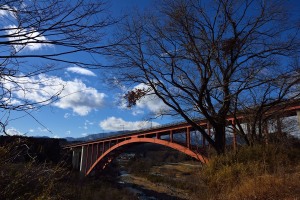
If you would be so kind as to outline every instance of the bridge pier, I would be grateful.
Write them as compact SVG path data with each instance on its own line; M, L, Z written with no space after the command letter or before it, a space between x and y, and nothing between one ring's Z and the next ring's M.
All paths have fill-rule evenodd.
M82 173L85 173L86 169L86 163L87 159L86 161L87 151L87 146L82 146L81 151L81 158L80 167L79 171Z
M71 149L72 151L72 168L81 172L81 173L85 173L86 168L86 164L87 148L86 146L83 146L79 147L75 147Z
M191 146L190 132L190 128L188 127L187 127L186 132L186 145L190 150Z
M232 146L234 151L238 150L237 149L237 143L236 128L235 119L233 119L232 118L231 123L233 134Z
M173 142L173 130L170 130L170 142Z
M79 170L80 169L81 161L81 148L76 148L72 149L72 165L73 169Z

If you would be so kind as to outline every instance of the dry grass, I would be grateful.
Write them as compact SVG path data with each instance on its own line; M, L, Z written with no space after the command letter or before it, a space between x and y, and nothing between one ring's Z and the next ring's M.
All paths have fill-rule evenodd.
M291 199L295 200L300 199L300 150L299 146L287 146L269 145L267 146L262 146L246 147L240 148L238 152L230 152L224 155L213 157L207 165L197 168L187 165L171 165L153 166L150 171L151 175L146 172L143 176L154 183L166 184L172 187L189 194L187 199L218 199L222 200L241 199Z
M232 190L228 195L228 199L234 199L238 200L243 199L247 200L248 199L262 199L260 200L267 199L295 199L300 198L300 191L299 187L300 183L300 174L298 171L297 173L278 175L270 175L266 174L261 176L246 179L236 186Z
M298 147L294 148L285 148L273 145L267 146L245 147L236 152L232 152L222 156L214 157L207 166L203 168L200 178L205 182L207 194L206 199L295 199L300 198L300 191L299 187L300 183L300 150Z
M34 159L26 162L24 161L18 161L16 158L21 154L19 150L15 151L15 145L10 145L0 147L0 199L7 200L15 199L18 200L28 199L37 200L74 200L72 199L84 200L88 199L91 200L95 199L96 200L100 199L105 200L117 199L124 200L134 200L138 198L133 197L131 193L119 188L105 180L101 179L85 178L79 175L78 172L72 173L65 163L61 162L57 164L49 163L37 163Z
M295 200L300 199L300 149L299 145L290 145L286 146L282 145L269 145L265 146L246 147L240 148L238 152L230 152L224 155L213 157L207 165L198 167L189 164L154 166L146 162L144 166L140 164L144 162L139 162L139 168L134 168L147 184L152 186L154 191L158 187L170 188L175 191L181 191L178 195L182 198L193 199L237 199L280 199ZM40 164L32 162L24 163L16 163L12 161L12 157L10 149L1 147L0 150L0 199L113 199L137 199L132 194L102 179L79 179L76 174L69 173L66 169L56 165L46 164Z

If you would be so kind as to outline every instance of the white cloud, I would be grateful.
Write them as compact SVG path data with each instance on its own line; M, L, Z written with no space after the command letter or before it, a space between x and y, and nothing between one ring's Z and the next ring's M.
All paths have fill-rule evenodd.
M104 98L107 96L103 93L99 93L96 89L91 87L87 87L81 80L75 79L76 80L64 82L65 86L59 97L63 97L58 100L58 101L54 103L54 105L60 108L65 109L71 108L75 113L81 116L85 116L86 115L94 109L96 109L100 107L104 104Z
M130 130L136 130L141 129L154 127L159 125L160 124L156 122L144 121L126 121L121 118L111 117L108 118L100 122L99 125L103 130L109 131L113 131Z
M132 111L132 115L136 116L142 114L144 114L144 111L142 110L136 109Z
M18 27L14 25L10 25L5 27L5 29L9 29L5 32L9 35L7 39L12 43L14 48L16 50L14 51L19 51L23 49L27 49L31 51L37 50L43 48L41 47L52 46L49 44L44 42L48 39L42 35L38 31L33 28L29 29L23 29ZM15 44L13 44L13 43L17 43Z
M13 9L6 5L4 5L0 7L0 16L1 18L6 17L11 17L16 18L14 13L14 9Z
M69 130L68 131L67 130L65 134L67 135L70 135L71 133L71 131Z
M16 129L12 127L12 128L7 129L6 132L8 135L25 135Z
M94 122L88 121L90 120L85 120L85 124L86 126L89 125L94 125Z
M38 131L41 132L48 132L50 131L45 128L38 127Z
M160 99L154 94L150 92L148 94L143 97L138 101L137 101L132 113L135 116L141 114L143 114L145 109L146 109L157 115L165 112L169 110L168 106L165 105L161 99ZM147 91L147 89L150 87L143 83L140 83L131 90L140 89ZM121 104L119 108L124 109L128 109L126 100L124 98L119 96L118 98L121 98Z
M137 107L141 109L146 108L152 112L157 114L162 112L168 109L168 107L164 104L162 100L158 98L155 94L148 94L141 98L136 104ZM134 89L144 89L146 90L150 87L143 83L140 84L134 87Z
M88 76L95 76L97 75L93 72L87 69L76 66L75 67L71 67L67 68L67 71L74 73L75 73Z
M86 130L90 129L89 128L89 127L94 125L94 122L88 121L90 120L85 120L83 127L78 127Z
M64 116L65 119L67 119L72 115L69 113L65 113Z
M88 121L90 120L86 120L84 124L84 129L88 129L88 127L93 125L95 123Z
M16 99L14 99L10 97L6 98L7 97L3 97L1 100L3 101L3 103L10 106L11 105L16 105L14 106L19 105L23 104L20 102L22 101L20 101Z
M65 81L60 78L55 76L40 75L35 77L29 77L15 78L9 82L6 80L5 84L5 88L10 89L15 97L17 97L19 101L34 102L43 104L50 103L49 98L53 97L58 95L58 99L52 105L62 109L72 109L74 113L75 113L81 116L85 116L94 109L96 109L100 107L104 104L104 100L106 96L104 93L100 93L94 88L86 86L81 80L76 79L69 81ZM67 114L65 117L69 117Z

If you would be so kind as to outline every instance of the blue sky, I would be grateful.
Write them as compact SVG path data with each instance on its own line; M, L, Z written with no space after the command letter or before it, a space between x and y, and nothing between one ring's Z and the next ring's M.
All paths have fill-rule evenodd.
M58 91L64 86L59 99L50 105L45 106L28 114L21 112L14 112L10 113L10 119L7 128L7 132L11 134L25 134L28 136L41 136L58 137L62 138L67 137L79 137L86 136L90 134L101 133L124 130L131 130L150 127L156 125L169 123L178 119L167 117L153 119L149 122L150 112L155 113L165 108L162 102L154 96L148 96L131 109L127 109L119 95L123 94L129 89L121 85L108 85L103 78L105 73L109 73L109 71L84 69L77 66L61 64L57 65L63 69L29 78L26 82L48 82L54 84L55 86L33 84L28 87L37 87L35 91L27 95L27 98L33 101L42 100L46 98L48 94L53 94ZM130 13L135 11L136 9L145 10L152 7L156 1L148 0L109 0L111 15L117 17L126 12ZM43 46L32 46L23 50L34 52L59 51L57 47L41 45ZM84 54L69 56L70 60L84 60L91 58ZM294 11L299 11L299 5L298 1L289 1L291 7L294 7ZM39 64L48 62L35 59L34 62ZM105 57L97 57L101 61L105 64ZM146 86L140 84L135 86L142 88ZM14 95L20 98L21 94L15 93ZM5 13L0 13L0 20ZM6 116L2 115L3 120Z
M132 109L127 109L120 97L128 88L120 86L112 86L103 81L103 73L109 73L102 70L96 70L84 69L73 65L59 64L63 69L33 77L24 80L24 82L35 82L42 81L50 84L23 86L26 87L37 87L35 91L27 94L27 98L33 101L42 100L47 97L47 94L53 94L58 91L64 86L59 99L51 104L40 108L27 114L23 112L14 112L10 113L10 119L6 131L10 134L24 134L28 136L44 136L64 138L65 137L80 137L96 133L104 133L114 131L140 129L170 122L172 119L166 117L149 120L149 111L153 113L164 107L163 103L154 96L150 96L138 103L136 107ZM146 9L152 5L153 1L141 0L114 0L110 2L112 15L117 16L126 12L131 12L137 9ZM38 52L49 51L58 51L57 47L43 46L31 46L25 50ZM70 59L81 60L90 59L83 54L81 55L73 55ZM22 94L15 93L20 99ZM105 65L105 59L99 58ZM36 58L33 62L40 62ZM138 85L135 87L143 87L143 85Z

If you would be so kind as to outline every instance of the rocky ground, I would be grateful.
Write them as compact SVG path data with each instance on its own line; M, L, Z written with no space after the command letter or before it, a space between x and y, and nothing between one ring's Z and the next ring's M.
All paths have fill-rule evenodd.
M178 181L181 182L188 178L191 174L198 170L202 166L198 163L194 164L186 163L170 163L160 166L156 166L152 167L149 173L150 177L148 176L133 174L125 174L120 177L120 183L136 194L141 196L145 199L188 199L190 200L195 199L199 199L195 196L190 194L189 190L185 190L175 186ZM157 177L159 180L155 181Z

